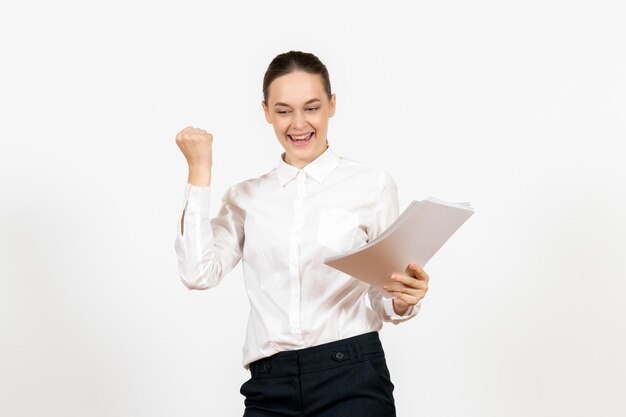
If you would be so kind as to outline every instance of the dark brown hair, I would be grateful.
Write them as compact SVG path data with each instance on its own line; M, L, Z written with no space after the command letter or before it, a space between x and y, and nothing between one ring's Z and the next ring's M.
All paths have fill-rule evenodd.
M331 95L331 86L328 72L326 67L314 54L298 51L291 51L277 55L270 63L263 78L263 99L268 106L269 92L269 87L272 81L277 78L295 71L301 71L313 74L319 74L323 79L324 89L330 101Z

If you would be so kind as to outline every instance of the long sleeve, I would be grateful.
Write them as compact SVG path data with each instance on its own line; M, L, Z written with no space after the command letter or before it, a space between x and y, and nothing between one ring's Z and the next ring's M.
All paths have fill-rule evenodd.
M183 283L187 288L200 290L212 288L219 284L224 276L234 268L241 258L244 239L244 226L245 212L235 203L236 191L236 185L229 188L222 197L222 205L216 217L209 217L211 186L202 187L187 184L185 188L185 196L183 200L183 211L177 222L177 233L175 241L175 249L177 257L180 277Z
M378 180L378 197L374 213L373 221L368 231L369 241L374 239L383 232L384 232L399 215L399 203L397 187L392 177L384 170ZM393 309L393 299L385 296L375 287L370 285L368 291L368 295L372 309L382 317L383 321L391 322L396 325L413 317L417 314L421 306L421 301L414 306L410 306L406 313L403 316L397 315Z

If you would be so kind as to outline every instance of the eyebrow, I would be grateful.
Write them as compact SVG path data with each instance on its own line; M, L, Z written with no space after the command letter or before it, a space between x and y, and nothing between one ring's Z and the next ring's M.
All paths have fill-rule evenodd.
M321 101L321 100L317 98L313 98L304 103L306 105L316 101ZM290 105L280 102L278 102L273 105L275 106L285 106L290 107Z

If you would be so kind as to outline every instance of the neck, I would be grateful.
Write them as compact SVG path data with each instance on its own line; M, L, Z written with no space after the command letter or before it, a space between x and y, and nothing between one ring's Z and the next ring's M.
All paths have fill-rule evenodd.
M309 161L305 160L295 159L297 160L291 160L291 159L287 153L288 152L284 152L281 156L284 162L285 162L299 169L301 169L308 164L314 160L327 150L329 147L328 141L326 141L326 147L317 155Z

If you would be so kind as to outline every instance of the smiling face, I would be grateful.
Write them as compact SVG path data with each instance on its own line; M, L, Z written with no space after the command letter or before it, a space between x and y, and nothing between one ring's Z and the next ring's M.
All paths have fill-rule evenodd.
M335 93L329 100L324 89L322 77L318 74L312 74L300 71L295 71L272 80L268 90L268 97L269 103L262 102L266 120L272 124L277 138L285 150L285 162L298 168L302 168L323 153L327 147L327 134L329 118L333 116L335 111Z

